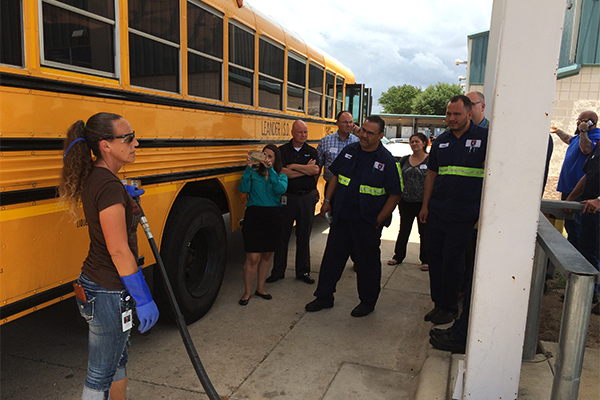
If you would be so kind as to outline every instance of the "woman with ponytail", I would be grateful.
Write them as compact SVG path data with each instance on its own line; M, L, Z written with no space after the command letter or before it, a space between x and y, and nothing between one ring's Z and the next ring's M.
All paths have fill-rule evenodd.
M129 335L132 325L132 312L134 308L140 320L139 330L143 333L156 323L159 313L141 271L137 265L137 227L141 214L130 194L140 195L143 191L123 185L117 175L122 166L135 161L135 148L139 144L128 121L116 114L98 113L89 118L87 122L78 121L70 127L64 145L63 167L59 189L61 200L69 205L70 212L74 217L78 217L78 206L81 201L89 230L90 246L75 288L77 302L81 315L87 320L89 327L88 371L82 395L83 400L109 399L116 400L126 399L127 376L125 367L128 360Z

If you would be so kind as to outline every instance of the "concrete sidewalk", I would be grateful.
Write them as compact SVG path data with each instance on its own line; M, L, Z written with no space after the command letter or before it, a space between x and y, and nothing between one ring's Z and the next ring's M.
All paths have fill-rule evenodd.
M237 303L243 292L242 267L245 258L240 231L230 234L227 272L221 291L213 307L205 317L188 328L205 368L219 394L225 399L351 400L356 399L444 399L450 381L453 359L450 354L432 349L428 342L431 324L423 321L423 315L431 309L427 273L420 271L418 259L418 237L415 226L406 263L396 266L385 265L393 254L399 219L396 214L393 226L385 230L382 240L383 288L375 312L363 318L352 318L349 313L359 303L354 273L350 261L337 288L335 307L315 313L306 313L303 305L312 300L315 287L294 279L293 265L290 261L286 279L265 286L275 299L268 302L254 295L245 308ZM65 302L2 326L2 353L1 399L78 399L85 379L87 358L87 328L73 303ZM135 328L132 332L128 373L128 399L133 400L173 399L182 400L207 398L195 374L175 326L160 321L150 335L142 336ZM538 363L524 364L519 399L549 399L553 360L542 360ZM596 351L586 351L586 364L579 399L598 399L600 354ZM316 217L312 237L312 257L313 273L316 279L327 236L328 225L322 218ZM295 260L293 240L288 260ZM546 347L554 354L551 344Z

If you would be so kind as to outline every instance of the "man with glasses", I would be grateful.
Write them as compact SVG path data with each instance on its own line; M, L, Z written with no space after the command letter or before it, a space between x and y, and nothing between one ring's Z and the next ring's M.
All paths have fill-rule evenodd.
M573 190L584 174L582 169L585 162L592 149L600 139L600 129L597 128L598 116L595 112L588 110L581 113L576 121L576 129L573 137L555 126L550 127L550 133L556 134L564 143L568 145L559 178L557 187L557 191L561 193L561 199L565 200ZM573 214L573 220L565 220L565 228L567 232L569 242L579 250L579 234L582 214L579 212ZM576 198L575 201L580 201L580 198Z
M476 124L485 128L489 128L489 121L485 116L484 112L486 107L484 94L478 91L474 91L466 94L466 95L471 101L472 109L472 121Z
M332 222L320 269L318 287L313 296L317 298L305 306L306 311L314 312L333 307L335 290L351 252L354 252L358 289L360 304L351 311L352 317L364 317L373 311L380 292L381 274L380 238L383 227L390 225L392 212L400 200L402 189L400 169L396 160L381 143L384 132L384 122L379 116L369 116L358 134L359 142L346 146L328 169L332 174L321 211L322 215L332 211ZM329 201L335 193L336 199L335 208L333 212Z

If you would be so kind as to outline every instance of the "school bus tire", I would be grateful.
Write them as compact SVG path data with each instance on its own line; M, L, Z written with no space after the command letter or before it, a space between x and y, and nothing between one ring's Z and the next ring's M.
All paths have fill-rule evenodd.
M227 243L226 230L222 215L215 203L207 199L191 197L182 197L176 200L166 225L161 246L161 254L172 288L185 321L189 324L195 322L207 313L216 299L224 277L226 263ZM157 276L157 297L162 317L168 320L174 321L174 314L171 309L166 292L161 284L162 280Z

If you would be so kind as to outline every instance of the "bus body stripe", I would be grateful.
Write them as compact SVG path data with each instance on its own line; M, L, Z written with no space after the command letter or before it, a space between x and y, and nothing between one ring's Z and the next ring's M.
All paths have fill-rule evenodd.
M133 91L115 88L106 88L98 86L53 80L49 79L9 73L0 72L0 86L12 87L21 89L45 91L53 93L60 93L114 100L119 100L140 103L174 107L224 113L283 119L293 121L297 120L298 116L252 109L240 108L228 105L210 104L190 99L180 99L152 94L141 93ZM308 116L301 117L304 122L335 126L335 122L315 118Z
M198 178L236 173L242 172L245 168L245 166L236 166L184 172L138 177L127 176L126 179L131 180L137 180L141 181L142 186L155 184L197 179ZM10 191L2 192L0 198L0 206L5 206L14 204L27 203L44 200L58 198L57 187L49 187L47 188L39 188L14 191Z

